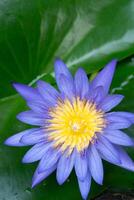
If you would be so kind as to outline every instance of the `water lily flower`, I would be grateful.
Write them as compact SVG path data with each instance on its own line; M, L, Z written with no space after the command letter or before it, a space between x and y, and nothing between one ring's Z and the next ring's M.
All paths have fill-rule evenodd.
M63 184L69 176L74 167L78 182L79 188L83 199L87 199L88 194L90 190L91 182L92 177L99 185L103 184L103 165L102 160L105 160L111 163L129 170L134 171L134 163L128 155L123 149L123 146L134 146L134 141L125 133L121 130L131 126L134 122L134 114L127 112L121 112L110 111L122 101L123 97L122 95L114 94L108 94L110 86L114 73L116 65L116 60L113 60L104 67L101 72L97 74L95 78L90 83L85 72L82 68L79 68L73 77L64 63L59 58L55 62L55 76L58 88L57 90L49 84L41 80L37 81L37 87L33 88L23 84L15 83L14 87L26 101L30 109L30 110L18 114L17 118L21 121L28 124L37 126L35 127L21 132L8 138L5 142L6 145L15 146L21 146L34 145L25 155L23 159L23 163L31 163L39 160L39 164L32 179L32 188L56 170L56 179L59 184Z

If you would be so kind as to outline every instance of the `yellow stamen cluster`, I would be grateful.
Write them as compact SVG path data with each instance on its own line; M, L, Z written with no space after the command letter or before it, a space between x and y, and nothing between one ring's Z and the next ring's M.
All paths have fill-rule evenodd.
M67 99L64 101L59 100L57 105L48 112L51 117L52 118L48 120L49 124L47 128L50 133L48 138L50 141L54 141L54 146L55 148L59 147L63 153L66 149L68 149L68 153L70 154L75 147L79 152L83 150L88 147L89 143L93 141L96 136L96 133L100 133L105 126L104 113L101 111L96 109L96 105L90 102L85 100L80 100L78 97L71 102Z

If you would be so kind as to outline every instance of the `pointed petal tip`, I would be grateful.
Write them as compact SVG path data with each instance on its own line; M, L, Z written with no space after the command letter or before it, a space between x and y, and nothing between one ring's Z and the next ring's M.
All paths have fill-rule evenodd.
M26 146L22 144L18 141L20 140L16 140L15 135L12 136L8 138L4 141L4 145L8 146L12 146L16 147L17 145L17 147L22 146Z
M60 58L56 58L58 59L55 59L54 66L55 71L55 75L58 75L58 78L61 73L62 73L70 77L71 76L69 71L66 65L63 60L60 59Z
M118 60L119 59L115 58L111 60L111 62L116 64L118 61Z
M16 119L18 119L18 120L23 122L23 114L22 113L24 112L20 113L16 115Z
M55 76L57 84L57 85L59 88L60 90L61 88L61 84L62 84L59 79L60 74L64 74L68 79L70 82L73 82L73 78L72 75L69 70L67 66L62 60L58 59L56 59L54 65Z
M15 86L19 83L16 82L12 82L12 86L15 87L17 87Z
M58 184L61 185L66 181L64 177L63 179L62 176L58 176L57 172L56 174L56 179Z
M117 95L122 99L124 98L124 95L120 94Z
M13 82L12 84L13 88L17 91L19 90L19 86L21 86L21 84L16 82Z
M103 185L103 180L101 180L97 182L99 185Z
M107 72L106 71L112 74L113 77L117 63L117 59L113 59L111 60L105 65L104 69L101 70L103 71Z
M65 182L62 180L61 180L57 179L57 183L60 185L61 185Z
M83 200L87 200L88 195L83 195L81 194Z
M88 200L88 194L82 194L81 192L82 199L84 200Z
M77 71L81 72L85 72L85 70L80 66Z
M114 59L112 60L105 65L104 67L96 76L92 81L91 84L91 88L89 89L93 89L92 90L99 86L103 86L105 94L107 94L109 90L113 77L114 74L117 61L118 60Z
M64 60L62 60L58 57L56 57L54 61L54 65L61 64L65 63L62 61Z
M80 181L78 178L78 181L79 187L82 198L86 200L88 198L89 190L90 192L91 182L91 175L88 176L88 173L87 176L85 180L84 181Z
M27 163L26 158L25 160L25 155L22 160L23 165L24 164Z
M21 116L20 112L19 114L16 115L16 117L19 121L21 117Z
M16 134L11 136L4 141L4 143L5 145L18 147L27 146L27 144L23 144L21 141L21 138L28 133L30 133L28 132L32 130L30 129L31 130L28 129L21 132L17 133Z
M22 159L21 163L22 162L24 164L33 163L31 162L30 162L27 156L27 152Z
M11 146L10 138L9 138L4 141L4 145Z
M32 186L31 184L31 189L32 189L38 184L33 181Z
M113 59L109 62L108 62L107 66L111 67L115 67L118 61L117 59Z
M14 82L12 84L13 88L15 88L17 92L18 90L18 92L25 87L30 87L27 85L22 83Z
M9 138L4 141L4 145L9 146L18 146L19 148L19 145L16 145L12 139L11 137Z

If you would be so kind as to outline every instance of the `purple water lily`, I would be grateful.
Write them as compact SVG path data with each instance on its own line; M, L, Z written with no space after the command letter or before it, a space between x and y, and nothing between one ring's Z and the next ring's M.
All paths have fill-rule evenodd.
M17 117L20 121L28 124L38 126L38 127L26 130L8 138L5 142L6 145L15 146L21 146L34 145L25 155L23 159L23 163L31 163L36 161L40 161L32 180L32 187L33 187L50 175L54 171L56 170L56 177L59 184L63 184L69 176L74 167L75 170L81 194L83 199L86 199L90 190L91 178L92 178L99 184L103 184L103 159L111 163L132 171L134 171L134 163L121 146L133 146L134 144L133 140L125 133L120 130L121 129L127 128L134 123L134 114L127 112L110 112L110 110L120 103L124 99L122 95L113 94L108 94L109 89L115 69L116 64L116 60L111 61L90 83L85 72L82 68L78 69L74 77L71 74L66 66L61 60L57 59L55 62L55 74L57 85L60 90L57 90L49 84L41 80L37 82L37 88L33 88L22 84L14 84L15 88L26 101L30 109L31 110L20 113Z

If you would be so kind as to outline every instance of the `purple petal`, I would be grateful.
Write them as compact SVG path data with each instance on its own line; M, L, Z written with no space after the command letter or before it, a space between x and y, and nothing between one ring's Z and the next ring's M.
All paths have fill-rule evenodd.
M112 80L114 74L115 68L117 62L116 60L112 60L112 61L108 63L105 67L94 79L91 84L91 90L93 90L97 87L99 86L103 86L105 94L107 94L109 90Z
M55 72L56 81L59 88L60 89L61 88L61 84L60 79L61 74L65 75L69 81L70 83L70 81L73 82L73 78L67 67L63 61L59 59L56 59L54 64Z
M48 150L50 151L45 152L39 164L38 168L38 172L41 173L48 169L52 167L56 164L58 160L60 155L58 151L50 149Z
M110 123L107 125L107 129L110 130L123 129L127 128L131 126L131 122L127 120L122 121L124 122L119 122L121 121L117 122L119 121Z
M106 116L106 119L108 123L107 128L111 129L115 129L116 128L117 129L128 128L131 124L130 120L126 118L119 116L118 116L113 113L108 113L104 116Z
M80 180L84 180L86 176L87 172L87 156L86 152L84 152L81 154L80 152L76 152L75 167L75 171L77 176Z
M43 126L45 122L45 115L44 114L40 114L40 115L36 113L34 113L34 112L30 110L31 111L25 111L17 115L17 119L18 119L23 122L31 125Z
M55 171L56 167L56 165L48 169L41 173L38 172L38 167L36 170L33 177L32 182L32 189L34 187L46 178L54 171Z
M109 111L116 106L122 101L123 97L123 95L109 95L105 98L104 99L102 102L101 104L100 102L99 109L100 107L103 111L108 112Z
M57 168L57 172L56 175L57 181L60 185L64 183L69 176L72 170L74 165L75 154L74 152L69 156L67 156L65 152L61 157L58 162Z
M44 101L42 104L38 102L33 101L29 101L28 103L27 101L27 106L28 104L29 108L31 108L31 110L32 110L36 113L40 114L45 113L47 113L50 106L48 103L44 104Z
M82 198L85 200L87 199L88 194L90 190L91 184L91 175L88 173L84 180L82 181L78 179L79 188L81 193Z
M111 123L114 122L112 123L117 122L121 122L124 123L122 122L126 123L124 122L129 121L130 123L129 119L126 118L122 116L116 115L115 112L109 112L111 113L106 113L105 116L107 121Z
M105 137L111 142L115 144L126 146L134 146L134 141L126 134L119 130L107 130L103 133L105 133L104 136Z
M37 82L37 84L39 92L43 98L45 102L48 102L48 104L53 105L55 105L57 103L57 99L59 96L59 94L57 90L49 84L45 82L40 80L40 81Z
M40 95L38 91L36 90L38 89L33 88L23 84L18 83L14 83L13 85L14 87L25 100L30 101L42 101L43 100Z
M105 138L101 136L100 136L98 140L97 141L96 146L98 150L100 153L101 157L109 162L116 164L119 164L120 162L120 158L118 153L114 147L114 145L113 145Z
M34 129L31 133L25 134L27 135L22 136L21 141L23 144L28 145L32 145L38 143L42 141L45 141L46 137L45 136L45 131L43 129L37 128L38 129Z
M119 111L121 112L111 112L108 114L114 114L114 116L117 116L127 118L129 120L130 120L131 123L134 123L134 113L125 112Z
M4 142L6 145L13 146L26 146L26 144L24 144L21 142L21 138L25 135L29 134L36 130L37 129L32 128L34 129L29 129L16 134L10 137Z
M89 83L88 78L85 72L82 68L79 68L76 73L75 76L75 78L74 83L75 81L76 95L78 96L82 99L86 97L88 95L89 91Z
M35 145L27 152L23 158L22 162L25 163L30 163L40 160L46 152L47 151L51 148L52 144L50 143L46 143L42 142L40 143L39 143Z
M63 94L64 96L71 100L73 98L75 93L74 82L69 80L65 75L61 74L61 76L59 78L61 86L60 84L60 90Z
M122 163L117 165L121 167L122 167L131 171L134 171L134 163L128 155L121 147L117 146L116 147L116 148L119 154L121 162Z
M89 150L89 155L88 153L89 157L88 159L89 161L89 167L91 174L93 178L98 184L102 185L103 179L103 173L104 175L103 170L103 166L102 161L99 154L98 153L98 152L94 145L91 145L90 149Z
M102 101L105 96L104 90L102 86L98 86L98 87L94 89L91 93L89 98L94 102L98 104L99 103Z

